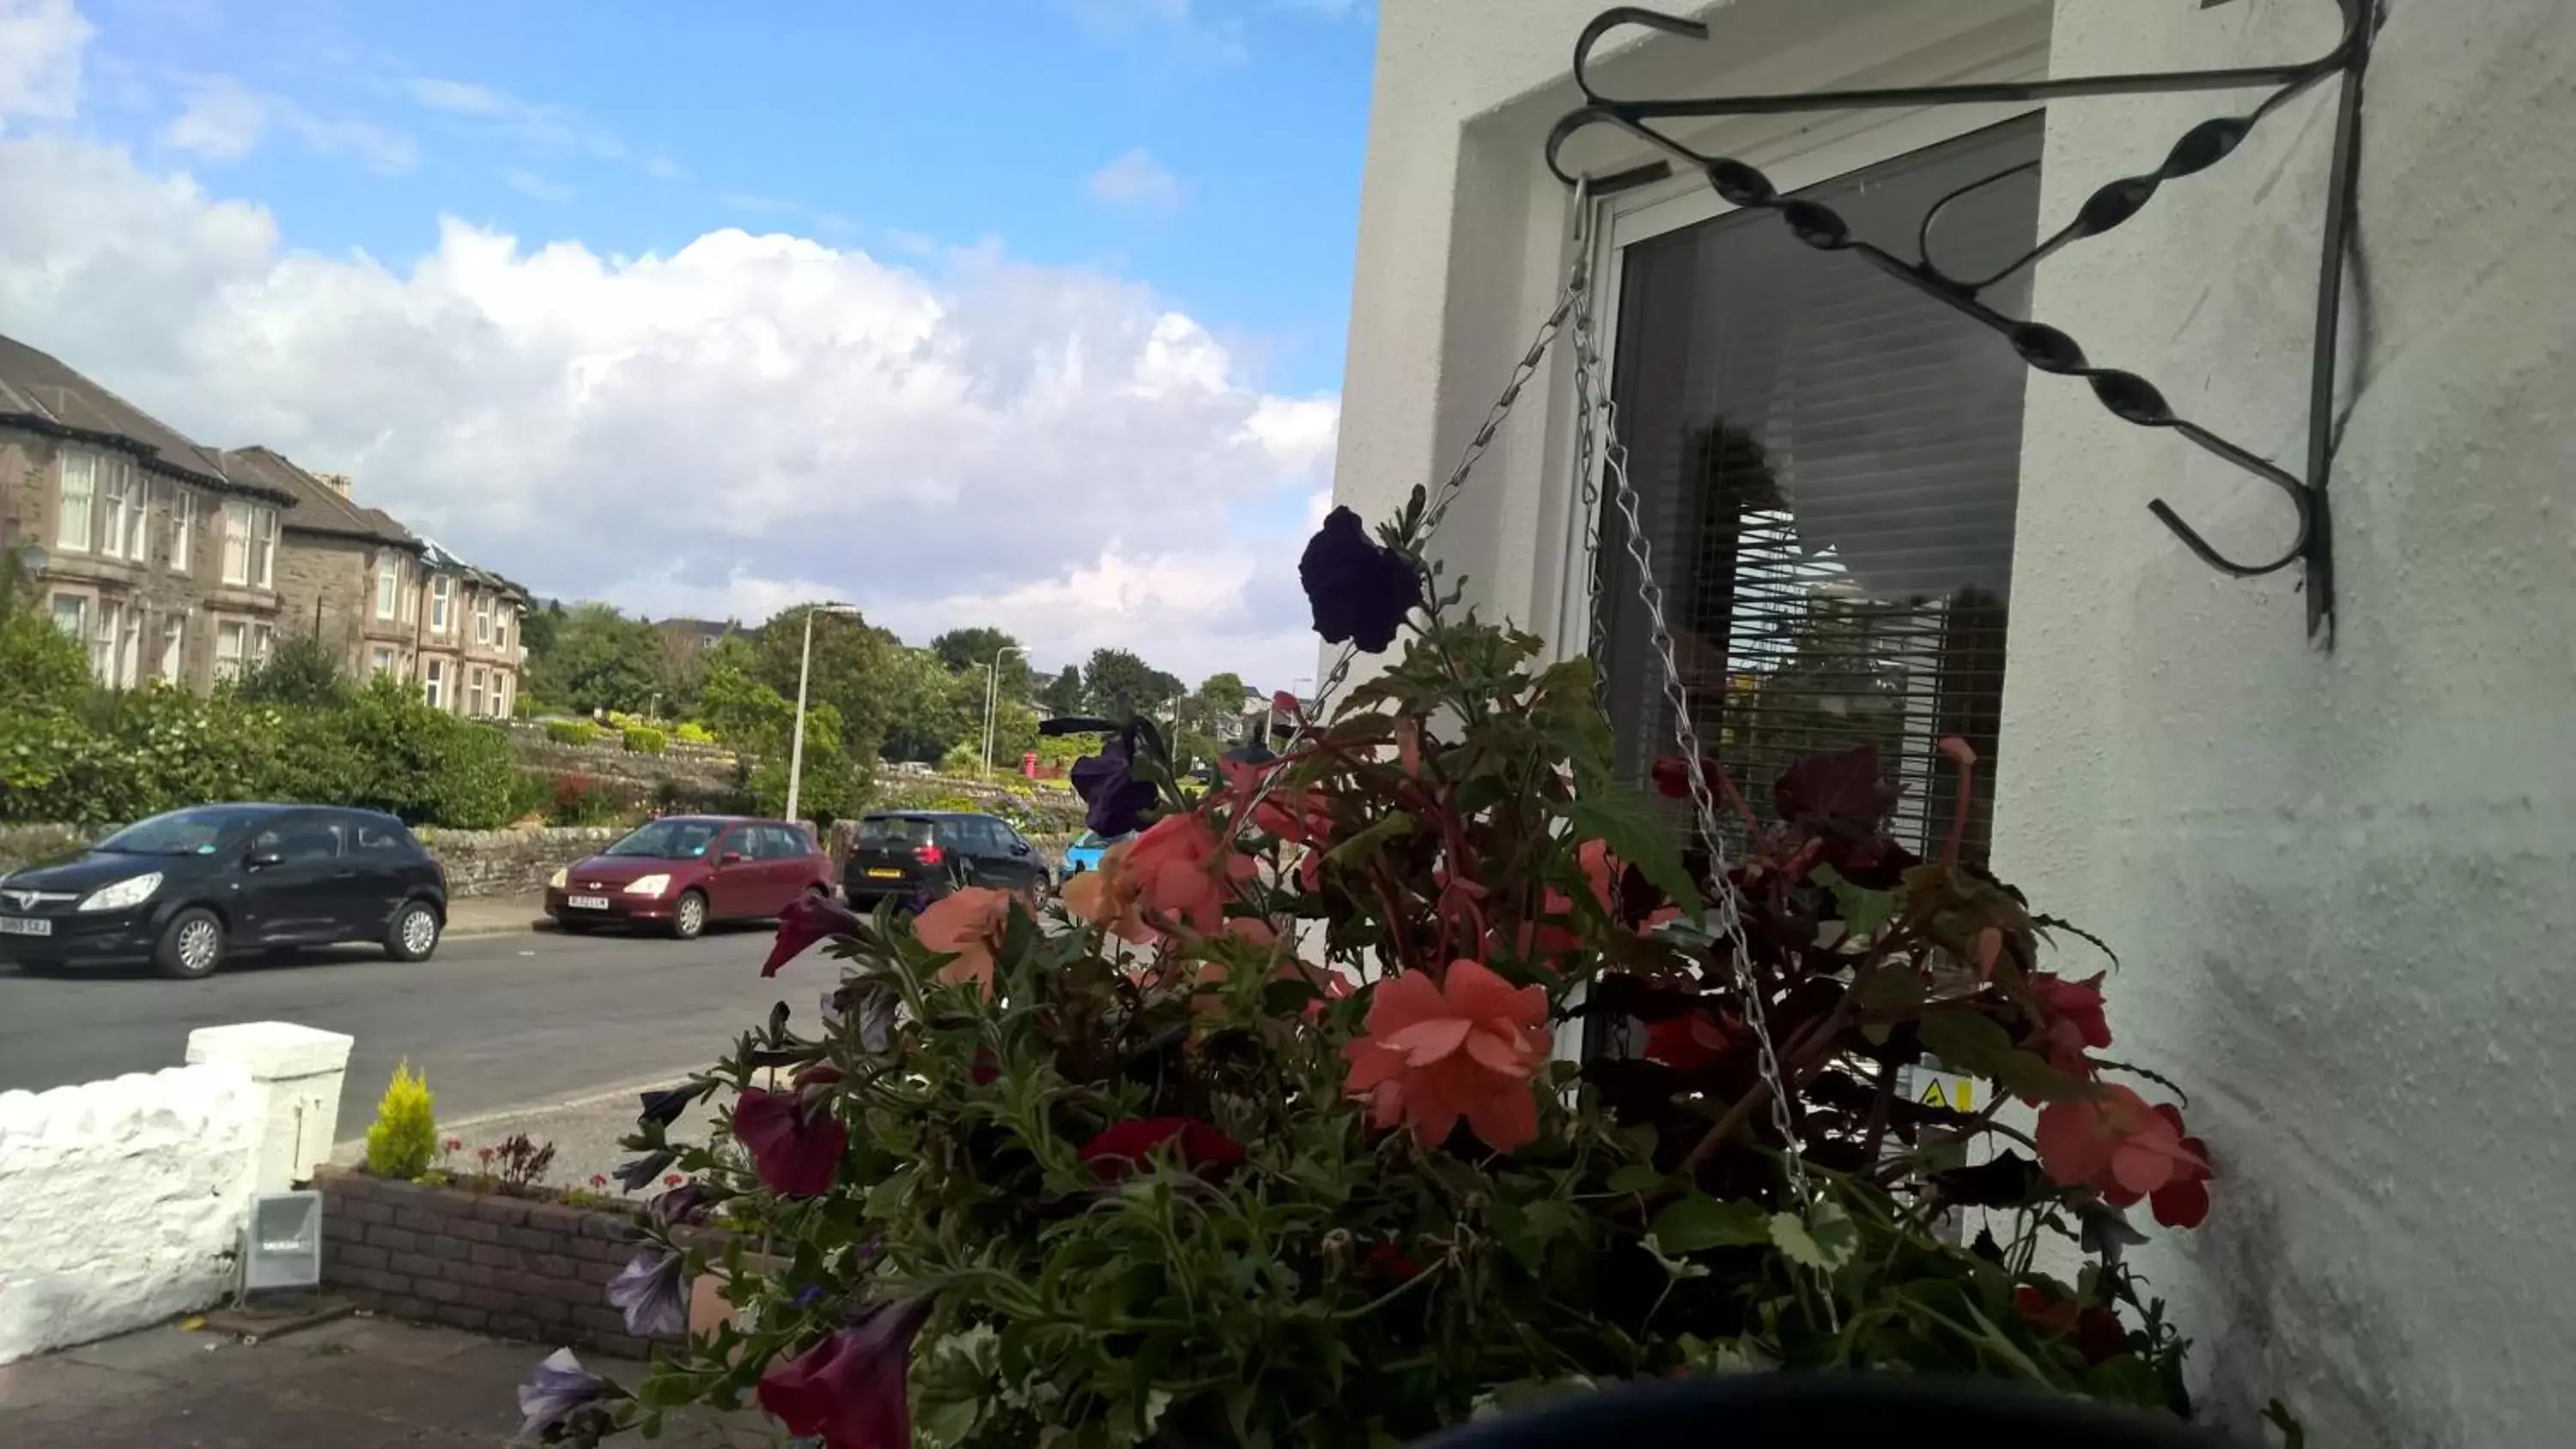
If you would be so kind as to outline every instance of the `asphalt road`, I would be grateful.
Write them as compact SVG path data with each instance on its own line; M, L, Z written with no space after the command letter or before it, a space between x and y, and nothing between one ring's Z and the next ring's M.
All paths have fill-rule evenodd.
M336 1133L344 1139L361 1135L399 1058L426 1074L442 1122L595 1095L612 1086L653 1082L714 1061L740 1030L760 1024L773 1002L785 1000L809 1026L840 964L813 952L766 982L757 973L770 941L767 927L717 928L697 942L530 933L453 939L428 962L401 966L372 948L348 947L281 962L236 961L206 981L171 981L140 972L36 979L0 965L0 1090L33 1090L180 1065L192 1028L278 1019L352 1035L355 1041Z

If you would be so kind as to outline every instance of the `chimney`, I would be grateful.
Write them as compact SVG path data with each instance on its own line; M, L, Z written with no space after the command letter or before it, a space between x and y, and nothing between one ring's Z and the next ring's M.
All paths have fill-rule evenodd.
M351 497L353 489L353 478L347 473L319 472L313 475L334 490L345 499Z

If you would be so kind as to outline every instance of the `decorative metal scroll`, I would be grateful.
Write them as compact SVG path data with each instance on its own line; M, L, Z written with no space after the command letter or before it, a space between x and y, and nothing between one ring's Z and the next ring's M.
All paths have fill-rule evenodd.
M1558 121L1547 140L1546 163L1558 179L1593 199L1667 178L1677 162L1701 173L1722 198L1738 207L1776 212L1799 240L1821 251L1851 253L2001 335L2032 368L2084 379L2113 415L2138 426L2170 429L2212 454L2282 489L2295 511L2294 539L2279 556L2250 565L2222 555L2160 498L2147 504L2152 514L2206 565L2236 577L2258 577L2304 561L2309 636L2328 634L2332 615L2331 534L2324 491L2332 460L2341 288L2353 215L2362 79L2382 0L2337 0L2347 17L2343 37L2330 53L2303 63L2219 70L1740 97L1626 100L1601 95L1586 73L1592 50L1606 33L1633 25L1705 41L1707 25L1628 5L1604 11L1585 28L1576 45L1572 72L1587 102ZM1981 300L1987 291L2073 242L2107 233L2136 215L2165 183L2201 172L2232 154L2256 124L2310 87L2340 77L2341 95L2328 190L2312 361L2306 463L2299 475L2177 414L2160 390L2136 373L2093 365L2072 336L2052 326L2003 314ZM2020 166L1961 188L1932 205L1920 222L1913 261L1854 236L1844 219L1827 206L1784 195L1761 171L1737 159L1700 152L1659 128L1657 123L1692 118L1857 109L2054 101L2082 97L2186 92L2271 86L2275 89L2250 114L2207 120L2186 131L2154 172L2113 181L2092 193L2068 223L1999 273L1972 281L1952 276L1931 257L1933 226L1949 203L2030 167ZM1674 158L1578 179L1559 162L1567 139L1595 123L1616 126Z

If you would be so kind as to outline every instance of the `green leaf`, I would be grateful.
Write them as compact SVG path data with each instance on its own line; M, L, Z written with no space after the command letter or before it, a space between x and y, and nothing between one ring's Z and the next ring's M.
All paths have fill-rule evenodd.
M1850 937L1864 939L1873 936L1893 914L1900 898L1893 891L1873 890L1854 885L1843 878L1828 865L1813 872L1813 878L1828 886L1836 901L1838 912Z
M1924 1048L1951 1070L1992 1080L2010 1093L2035 1101L2073 1100L2092 1095L2090 1086L2054 1068L2037 1055L2015 1048L2001 1025L1975 1009L1963 1008L1934 1013L1921 1021L1919 1028Z
M1645 795L1625 787L1601 781L1591 785L1568 807L1567 818L1579 835L1604 841L1615 856L1636 868L1688 915L1697 915L1702 909L1700 894L1683 861L1681 851L1670 829L1656 817Z
M1718 1200L1696 1192L1658 1212L1650 1230L1667 1253L1684 1254L1721 1246L1759 1245L1773 1237L1760 1206L1749 1202Z
M1664 1175L1649 1163L1635 1163L1618 1169L1608 1180L1608 1190L1615 1193L1641 1193L1651 1190L1663 1180Z
M1335 846L1327 857L1334 865L1346 865L1370 855L1381 843L1415 832L1416 823L1411 815L1402 811L1395 811L1376 821Z
M1840 1206L1827 1200L1816 1204L1805 1219L1791 1213L1775 1213L1768 1218L1768 1237L1790 1260L1826 1273L1836 1272L1852 1259L1861 1241L1858 1226Z

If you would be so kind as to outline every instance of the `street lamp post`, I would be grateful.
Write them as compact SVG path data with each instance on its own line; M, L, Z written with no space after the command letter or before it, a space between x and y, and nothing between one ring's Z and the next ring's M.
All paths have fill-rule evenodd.
M805 614L797 696L792 726L790 770L788 778L783 816L790 822L797 822L801 780L801 762L808 694L814 617L821 613L858 613L854 605L833 601L827 601L809 607Z
M995 742L995 732L998 690L998 669L1003 658L1015 653L1026 655L1023 646L1007 645L998 649L988 664L988 685L985 706L981 756L982 779L989 781Z

